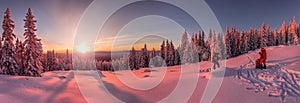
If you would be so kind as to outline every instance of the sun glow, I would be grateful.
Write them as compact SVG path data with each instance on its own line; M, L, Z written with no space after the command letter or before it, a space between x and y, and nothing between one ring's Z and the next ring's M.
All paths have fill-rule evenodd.
M90 51L90 48L85 44L83 43L77 46L76 47L76 51L82 53L86 53Z

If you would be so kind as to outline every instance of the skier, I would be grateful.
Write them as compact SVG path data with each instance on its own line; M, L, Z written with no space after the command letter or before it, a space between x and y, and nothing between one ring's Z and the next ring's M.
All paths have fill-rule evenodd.
M265 48L261 48L261 52L260 65L265 69L266 69L266 61L267 57L266 50ZM262 65L263 65L264 66L262 66Z
M260 53L259 51L260 58L256 60L256 68L258 68L262 69L262 68L266 69L266 61L267 57L266 50L263 48L262 47Z
M218 53L214 53L213 57L212 58L213 67L214 71L216 69L216 65L217 65L219 69L220 65L218 61L220 59Z

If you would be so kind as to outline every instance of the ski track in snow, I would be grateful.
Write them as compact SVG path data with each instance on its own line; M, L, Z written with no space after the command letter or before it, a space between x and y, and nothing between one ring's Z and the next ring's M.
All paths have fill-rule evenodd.
M269 97L279 97L281 102L287 102L284 100L288 97L295 97L296 99L300 97L300 72L294 70L299 68L288 69L287 66L283 66L279 63L267 63L267 69L263 69L263 70L259 69L255 69L255 61L250 56L246 55L249 60L249 63L240 66L240 69L236 72L238 72L236 76L235 77L250 85L245 89L253 91L256 93L266 91ZM290 63L294 65L296 64L292 63ZM269 50L273 50L271 49L269 48Z

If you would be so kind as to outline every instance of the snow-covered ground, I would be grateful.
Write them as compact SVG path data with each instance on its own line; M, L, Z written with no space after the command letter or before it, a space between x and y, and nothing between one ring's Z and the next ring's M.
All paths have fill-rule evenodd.
M55 103L70 103L93 102L120 102L120 101L133 103L134 102L155 102L162 101L177 102L186 101L192 103L200 102L208 81L211 77L221 78L216 71L212 72L207 72L211 66L211 62L200 62L202 63L191 64L180 66L167 67L167 69L159 68L146 68L134 71L127 70L114 72L103 72L99 73L91 71L57 71L44 73L43 77L39 78L16 76L0 76L0 101L6 103L18 103L27 102L34 103L38 102ZM300 46L279 46L267 48L268 58L267 63L269 68L265 70L258 70L254 69L254 64L252 64L247 56L255 60L259 57L258 51L254 51L247 54L226 60L226 72L221 86L217 94L214 98L212 102L217 103L277 103L282 101L290 103L300 102L300 68ZM75 72L79 75L74 76ZM182 85L187 87L180 87Z

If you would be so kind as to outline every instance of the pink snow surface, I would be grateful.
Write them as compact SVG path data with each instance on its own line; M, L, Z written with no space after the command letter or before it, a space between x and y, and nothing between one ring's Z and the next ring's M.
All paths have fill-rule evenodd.
M133 103L150 102L158 102L169 96L179 83L179 80L190 81L193 79L198 78L196 88L186 102L193 103L199 103L205 89L208 81L212 76L217 76L212 72L199 72L199 70L206 70L210 68L211 64L210 62L200 62L202 63L189 64L181 66L168 67L167 69L159 68L144 68L139 70L133 71L128 70L112 72L106 72L99 73L100 77L96 78L87 74L93 71L76 71L79 75L74 78L74 71L62 71L48 72L43 74L43 77L39 78L16 76L0 76L0 98L1 102L8 103L12 102L17 103L27 102L34 103L74 103L95 102L99 102L103 103L108 102L120 102L120 101ZM226 71L221 87L212 102L217 103L274 103L281 102L281 97L271 97L268 93L272 91L268 89L267 90L256 92L254 89L256 84L247 79L243 80L237 78L241 65L249 64L247 68L243 68L246 70L253 70L254 66L250 65L249 60L245 54L237 57L227 60ZM279 46L277 47L270 47L266 49L268 54L267 64L279 64L288 70L295 72L299 71L300 61L300 46ZM154 83L160 75L164 75L164 77L155 87L145 90L139 90L126 85L118 78L123 78L131 83L139 85L141 87L147 87L147 82ZM300 102L300 97L296 96L286 96L283 102ZM255 60L259 57L258 51L254 51L247 54L247 55ZM129 74L136 76L140 80L137 81L128 77ZM186 92L182 91L177 98L184 97ZM196 72L191 70L200 65L201 68L198 68ZM275 87L277 85L270 85L269 88ZM271 79L266 81L273 83ZM85 93L80 92L80 90L85 91ZM183 69L188 69L187 71L183 71ZM91 98L96 96L100 98ZM100 78L102 82L98 82Z
M33 77L15 76L11 76L1 75L0 78L0 102L3 103L82 103L86 102L79 90L75 81L74 74L73 72L53 71L55 72L48 72L43 74L43 77ZM63 77L65 76L66 78Z

